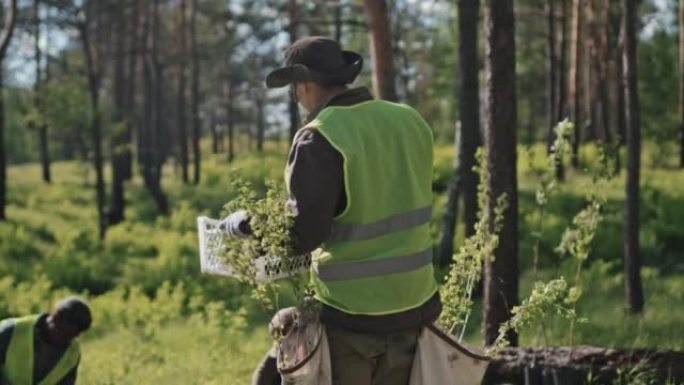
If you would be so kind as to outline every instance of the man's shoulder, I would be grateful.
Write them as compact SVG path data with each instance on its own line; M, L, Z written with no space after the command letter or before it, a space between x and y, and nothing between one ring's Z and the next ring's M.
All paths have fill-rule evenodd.
M4 334L8 332L10 333L14 329L16 324L17 318L8 318L6 319L0 320L0 334Z

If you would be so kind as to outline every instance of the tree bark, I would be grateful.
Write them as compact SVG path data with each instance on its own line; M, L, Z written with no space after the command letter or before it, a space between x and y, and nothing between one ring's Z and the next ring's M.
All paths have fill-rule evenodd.
M567 16L568 0L561 0L560 33L560 43L558 61L558 74L557 79L558 83L557 96L557 105L555 109L556 113L556 122L559 122L565 119L567 115L567 79L565 75L567 64L568 38L567 39L568 29Z
M7 49L11 41L16 24L17 16L17 0L10 0L9 6L0 13L0 15L4 15L4 22L2 30L0 32L0 221L6 220L6 192L7 164L4 138L5 124L4 84L4 60L6 56Z
M497 339L499 326L511 317L511 310L518 302L518 284L517 203L516 130L517 110L516 93L515 20L513 8L513 0L487 0L485 18L486 54L485 62L486 80L487 114L485 118L489 181L488 190L489 203L487 209L491 217L490 230L494 231L494 210L497 198L503 194L507 196L508 206L504 213L503 226L499 235L499 244L495 252L495 259L485 262L484 296L482 332L485 344L491 344ZM517 345L517 335L511 332L508 338L512 345Z
M614 140L611 128L610 113L609 81L610 67L610 61L611 59L609 43L610 35L610 4L607 2L603 4L603 18L602 16L603 26L599 32L600 34L599 39L600 75L599 91L600 95L602 120L606 144L610 149L609 153L613 154L614 144Z
M5 145L4 141L5 119L4 92L4 58L0 57L0 151L0 176L0 221L4 221L6 218L6 177L7 171Z
M190 32L191 56L191 74L191 105L192 137L194 168L194 177L193 181L196 186L199 183L201 174L201 154L200 145L201 123L199 112L200 95L199 92L199 73L200 69L199 58L197 43L196 22L197 14L198 0L191 0Z
M547 150L551 151L551 144L554 138L553 128L557 124L556 119L557 115L555 110L556 106L557 66L556 41L555 12L555 0L547 0L547 61L548 70L547 87L547 116L548 134L547 138L548 142Z
M454 249L453 244L456 231L456 227L458 215L458 202L460 198L460 194L462 183L463 168L459 162L455 162L453 174L449 183L447 190L447 202L445 207L445 211L442 222L442 236L435 261L438 266L447 268L453 259ZM461 124L457 123L455 135L456 144L455 149L460 149ZM462 16L459 11L459 18ZM463 39L460 43L463 44Z
M680 167L684 169L684 0L680 0L679 3L679 69L680 85L679 90L680 112Z
M300 122L298 106L293 86L291 86L290 89L288 111L289 109L290 127L289 134L290 142L293 140L296 133L299 128ZM289 17L288 32L291 45L297 40L298 36L299 18L298 11L297 0L288 0L288 11ZM229 163L233 158L232 146L233 144L233 134L232 125L229 126ZM230 92L230 107L232 110L232 89ZM229 120L232 124L232 115Z
M342 0L335 0L334 7L334 40L341 44L342 30Z
M95 67L92 50L93 48L90 41L89 20L92 15L90 8L93 4L88 0L84 5L84 20L78 22L78 26L86 67L91 108L91 125L93 144L93 159L96 176L96 201L98 217L98 227L100 240L104 240L106 234L107 222L107 218L105 214L105 192L102 149L101 136L101 120L99 102L99 82L100 80L98 71Z
M226 104L226 110L228 145L228 155L227 159L229 163L233 161L235 156L234 151L234 125L235 121L234 116L234 85L232 79L228 79L224 87L224 96Z
M560 39L560 53L558 56L558 73L556 77L558 84L556 94L557 94L555 111L556 115L556 123L563 121L567 116L567 86L565 73L566 71L568 45L567 32L567 0L561 0ZM565 180L565 166L563 160L562 160L556 164L556 178L559 180Z
M124 183L126 162L125 151L129 144L126 141L126 98L132 95L126 95L125 66L125 51L124 53L126 31L125 12L125 2L122 7L117 8L114 15L115 19L114 37L115 53L114 51L113 109L115 128L111 142L112 172L111 198L109 207L108 220L108 225L114 225L124 221L125 201Z
M572 33L571 61L569 85L569 98L572 109L572 121L574 125L572 145L572 159L571 163L574 168L579 168L579 146L581 139L581 115L580 93L581 83L581 69L582 57L581 52L582 5L582 0L573 0Z
M209 128L211 133L212 141L212 153L214 154L218 154L219 152L219 146L220 142L219 141L219 136L216 125L216 119L214 114L213 113L210 115L209 122Z
M614 11L612 16L614 25L613 28L617 31L616 36L616 45L614 54L615 68L615 85L616 93L615 97L616 103L615 113L616 119L616 158L617 162L616 166L618 173L620 168L620 156L619 158L620 147L626 145L625 90L623 56L624 38L621 19L622 19L621 5L616 3L611 5Z
M640 109L637 79L637 68L636 7L635 0L623 0L624 46L624 52L623 56L624 66L626 111L627 135L627 149L628 153L625 210L625 254L624 259L626 305L629 313L641 313L644 303L640 274L639 225L639 188L641 144Z
M44 92L42 70L42 51L40 45L41 22L39 13L40 9L40 0L33 0L32 4L33 18L34 40L35 79L34 86L34 97L33 102L35 110L38 114L42 114L43 110L43 102ZM48 140L48 125L41 119L37 124L36 128L38 132L38 144L39 154L42 170L42 178L45 183L51 183L50 162Z
M477 220L478 203L477 196L478 174L473 170L477 148L482 144L480 124L478 37L478 27L480 0L458 0L458 6L459 50L458 54L459 62L459 86L458 90L460 123L458 139L458 163L449 186L447 206L442 226L442 232L443 236L440 245L438 257L440 266L445 266L451 261L453 253L453 239L456 231L458 200L461 193L463 197L463 209L465 232L466 238L474 234L474 227Z
M257 92L256 99L257 125L257 151L261 152L263 149L265 130L266 129L264 107L264 96L262 92Z
M138 78L140 63L144 46L144 39L140 39L142 18L140 13L144 13L138 0L130 0L128 7L129 12L128 19L131 23L126 46L128 51L127 56L128 61L127 66L127 74L126 81L127 83L125 103L126 124L125 131L125 138L126 148L123 153L123 176L125 180L131 180L133 175L133 145L134 127L139 125L138 111L136 107Z
M187 29L186 22L187 0L180 0L179 6L178 37L178 51L177 86L177 101L176 105L178 134L178 141L181 171L183 183L189 184L188 163L188 156L187 133L186 126L187 122L186 115L186 72L187 50Z
M548 121L547 146L547 152L551 153L553 144L556 138L554 128L562 118L564 86L564 69L561 65L561 60L558 58L562 56L563 64L565 59L565 44L564 40L565 30L565 24L563 19L560 29L563 40L559 50L556 44L557 31L556 22L556 5L555 0L548 0L547 5L547 61L548 65L547 94L547 117ZM558 162L556 166L556 174L559 181L564 178L563 162ZM561 13L564 15L565 4L563 0L561 1Z
M159 31L159 0L150 0L152 10L147 3L145 34L147 47L145 57L144 75L145 81L145 129L141 136L141 163L144 185L150 193L157 206L159 212L164 215L168 213L168 200L161 187L161 170L163 162L163 157L160 150L162 127L161 109L162 97L162 81L161 70L157 55Z
M395 84L396 72L394 66L390 27L386 0L363 0L364 9L367 17L370 29L369 36L371 50L373 74L373 87L378 98L391 101L397 101L398 97Z

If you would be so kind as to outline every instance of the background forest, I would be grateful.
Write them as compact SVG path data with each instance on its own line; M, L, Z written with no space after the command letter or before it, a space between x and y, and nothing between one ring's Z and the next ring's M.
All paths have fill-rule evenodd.
M78 379L81 384L240 384L249 382L252 371L271 343L265 327L271 313L264 311L245 286L231 279L200 275L196 216L220 217L223 205L238 195L232 181L241 177L263 192L266 180L281 181L290 139L300 124L299 112L286 91L265 89L264 75L281 64L283 48L300 36L323 35L338 39L346 49L361 52L367 63L355 85L370 87L378 97L413 105L433 127L435 137L433 234L439 278L443 280L454 252L475 232L478 175L472 171L477 146L488 148L489 179L484 187L493 198L504 191L509 199L495 260L486 264L482 290L478 290L465 339L474 345L492 344L501 323L511 318L511 308L529 295L536 280L564 276L580 290L575 309L586 321L569 328L567 320L550 316L520 333L519 346L591 345L607 347L684 350L684 107L684 1L668 0L428 0L4 0L1 10L0 65L0 319L49 309L65 293L79 293L91 299L95 318L93 330L84 335L84 353ZM593 198L601 195L600 218L581 268L558 248L574 218ZM574 127L562 134L572 145L562 161L549 164L558 123L567 119ZM291 301L285 293L281 306Z

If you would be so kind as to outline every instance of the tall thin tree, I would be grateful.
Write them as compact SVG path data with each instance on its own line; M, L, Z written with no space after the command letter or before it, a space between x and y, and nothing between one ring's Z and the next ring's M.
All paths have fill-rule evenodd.
M17 16L17 0L11 0L6 10L3 9L5 18L3 27L0 31L0 220L6 220L6 180L7 171L6 161L7 163L4 139L5 117L3 76L4 78L4 60L8 47L13 35Z
M497 337L500 325L511 318L511 310L518 302L518 253L517 232L518 228L516 131L517 107L516 95L515 20L512 0L487 0L485 10L485 62L487 110L485 119L489 182L487 187L489 199L488 209L492 219L489 225L494 230L494 210L497 198L503 194L507 196L508 206L504 213L503 226L499 235L499 244L495 252L495 259L486 262L485 267L484 295L482 333L485 344L492 344ZM508 338L512 345L517 345L517 334L511 333Z
M182 177L184 183L189 183L188 164L188 157L186 105L186 75L187 53L187 0L180 0L178 12L178 43L177 54L178 58L177 77L177 95L176 104L178 140L178 144Z
M572 17L572 35L571 58L571 65L569 73L569 100L571 104L571 115L574 126L572 145L572 165L575 169L579 167L579 147L581 139L581 112L580 91L581 87L582 37L581 31L583 23L582 18L583 11L582 0L573 0L572 8L573 12Z
M42 53L41 44L41 29L40 6L40 0L33 0L32 8L33 12L34 46L35 74L33 104L38 115L42 115L44 95L45 89L43 81ZM51 183L50 160L48 138L48 125L43 119L39 119L35 124L35 128L38 133L38 141L39 157L41 162L43 182Z
M226 114L226 120L228 143L228 150L227 159L229 163L233 161L235 157L234 132L235 119L234 108L234 95L235 91L234 86L234 81L230 75L228 75L224 87L224 95Z
M566 75L568 44L568 19L567 14L568 4L568 0L561 0L560 13L560 39L558 57L558 74L556 78L558 83L557 90L556 109L556 122L559 122L566 118L568 112L567 109L567 79Z
M620 161L619 152L620 146L624 146L626 142L625 91L624 88L625 84L623 70L623 59L624 35L622 28L622 6L619 2L611 3L612 13L612 21L615 38L614 63L615 61L615 86L616 94L615 99L616 133L617 155L616 160Z
M288 103L289 116L290 120L289 135L290 141L293 140L296 133L299 128L300 123L298 105L297 106L296 96L293 88L290 88ZM290 44L294 43L298 38L299 20L298 4L296 0L288 0L288 12L289 18L288 31ZM229 147L231 150L229 156L229 161L233 159L231 144L232 142L232 130L229 129ZM232 88L229 92L230 98L229 98L231 109L232 107ZM230 83L232 87L232 81ZM232 120L232 114L230 118Z
M453 241L456 229L458 201L462 191L463 200L465 233L467 237L473 234L477 216L478 205L477 196L478 174L473 170L476 150L481 144L479 86L478 27L480 0L458 0L458 7L459 49L458 53L459 65L459 85L458 89L460 122L458 129L458 162L448 189L448 199L442 226L442 238L439 249L438 258L440 265L445 266L451 261L453 250Z
M560 40L557 58L557 64L558 68L556 77L557 85L556 93L555 120L555 124L566 119L568 113L567 98L567 80L566 76L568 41L568 29L567 16L568 0L561 0L560 7ZM562 181L565 177L565 166L562 160L556 163L556 178Z
M395 83L396 73L394 66L391 35L388 8L386 0L363 0L364 8L370 29L369 36L371 51L373 74L373 87L378 98L391 101L398 101L398 96Z
M200 146L201 124L199 111L200 95L200 83L199 76L200 68L198 47L196 25L198 0L191 0L190 21L189 31L190 39L191 71L191 112L192 134L193 162L194 167L193 182L196 186L200 181L201 153Z
M141 129L139 151L143 179L145 187L149 191L157 206L159 213L167 214L169 209L167 197L161 187L161 171L164 158L160 148L163 124L162 111L162 85L163 79L161 66L158 56L160 21L159 9L161 0L145 0L145 20L143 24L143 35L146 46L145 53L145 63L143 72L145 96L145 104L144 108L145 114L144 124Z
M623 54L625 84L625 90L627 134L627 172L625 210L625 247L624 260L626 307L630 313L638 313L642 311L644 302L640 273L641 266L639 244L639 190L641 143L640 108L637 80L637 48L636 25L637 21L636 8L636 0L623 0L624 53Z
M91 23L94 11L93 8L93 0L86 0L83 4L83 8L78 12L76 24L81 41L83 54L85 60L89 94L90 98L91 119L90 126L92 132L93 148L93 159L96 176L96 201L98 217L98 224L99 236L102 241L105 237L107 225L107 220L105 206L105 191L102 148L102 136L100 102L100 81L101 77L98 66L95 62L93 53L95 49L91 40Z
M255 98L257 125L257 136L256 145L257 151L263 151L264 138L266 126L264 106L265 102L265 97L264 93L260 91L255 91Z
M136 0L127 0L128 18L130 24L126 43L127 59L126 94L129 96L125 98L125 111L126 115L125 124L125 140L126 146L123 152L124 162L123 160L124 179L129 180L133 177L133 136L134 128L139 124L139 115L137 106L138 94L138 86L141 60L144 47L144 39L141 39L142 35L141 31L142 17L145 13L142 8L144 2Z
M112 13L114 20L114 57L112 62L114 67L113 92L113 111L115 126L111 141L111 163L112 173L110 202L108 216L108 225L114 225L124 220L125 202L124 189L126 158L125 152L128 148L126 120L126 97L131 99L132 95L126 95L125 65L126 61L125 42L127 33L126 12L126 3L124 2L120 7L116 7Z
M553 128L557 122L556 121L557 114L555 110L556 106L557 76L557 54L556 49L555 0L547 0L546 6L547 20L547 69L548 73L547 84L547 113L548 139L549 145L553 140Z
M680 167L684 169L684 0L680 0L679 3L679 74L680 80L679 91L680 113Z

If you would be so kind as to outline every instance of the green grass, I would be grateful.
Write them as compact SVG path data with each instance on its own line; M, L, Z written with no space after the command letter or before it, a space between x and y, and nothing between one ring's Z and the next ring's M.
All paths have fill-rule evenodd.
M215 384L249 384L254 368L270 346L269 338L263 330L248 331L212 330L201 324L184 321L166 326L152 337L143 338L128 329L108 334L101 338L86 342L83 347L83 360L79 377L79 383L97 385L178 384L210 385Z

